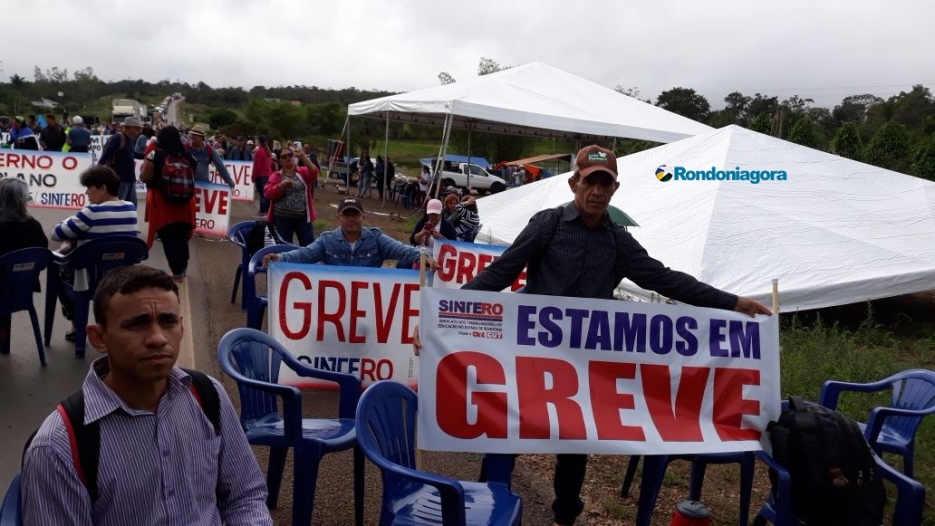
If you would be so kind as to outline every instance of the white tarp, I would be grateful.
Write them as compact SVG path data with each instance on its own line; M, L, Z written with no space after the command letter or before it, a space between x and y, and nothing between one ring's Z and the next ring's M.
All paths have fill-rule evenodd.
M618 159L620 187L611 202L634 218L641 227L629 229L652 257L726 291L755 297L770 306L771 279L778 278L783 312L834 306L935 289L935 183L832 155L734 126ZM564 204L573 198L565 174L477 200L483 229L475 241L510 244L536 211ZM678 166L691 170L785 170L787 181L750 181L658 180L654 173L663 164L670 173ZM627 293L645 300L650 295L625 279L621 285Z
M619 93L611 89L540 62L536 62L464 81L356 103L348 106L348 115L364 115L384 119L390 112L390 120L426 124L442 125L447 114L454 116L453 128L470 128L477 131L545 137L579 138L583 140L620 137L666 143L709 132L713 129L700 123Z

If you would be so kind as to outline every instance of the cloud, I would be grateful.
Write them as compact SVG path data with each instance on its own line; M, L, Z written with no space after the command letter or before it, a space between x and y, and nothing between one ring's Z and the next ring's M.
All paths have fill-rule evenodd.
M758 92L786 98L794 94L815 98L818 104L832 106L847 94L873 93L885 96L909 89L913 83L935 84L935 59L927 40L935 3L912 3L912 12L897 17L901 4L845 4L796 0L781 4L719 0L671 3L637 0L629 2L534 0L422 0L317 2L228 0L137 2L111 0L57 1L17 5L17 23L6 25L5 41L22 43L25 51L3 55L5 75L19 74L31 79L33 66L77 69L89 66L103 79L177 79L194 84L202 80L212 86L297 85L406 91L436 85L439 71L449 71L457 80L474 77L480 57L489 57L509 66L540 60L607 86L639 87L644 99L676 86L695 88L717 108L726 94L737 89L748 95Z

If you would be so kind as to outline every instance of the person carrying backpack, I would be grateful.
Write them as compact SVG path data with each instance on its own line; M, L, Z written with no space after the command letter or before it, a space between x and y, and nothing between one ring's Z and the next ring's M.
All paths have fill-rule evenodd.
M122 200L127 201L137 206L136 186L135 143L141 132L142 126L140 119L135 117L129 117L123 122L121 131L113 135L104 146L98 164L109 166L117 173L121 181L118 197Z
M178 287L164 272L141 264L117 269L101 279L93 304L96 323L87 327L90 343L105 356L94 361L80 391L67 398L49 415L28 444L24 454L21 492L23 525L118 525L151 526L171 524L244 526L249 525L271 526L265 481L230 400L220 382L196 371L184 370L175 366L183 336Z
M195 227L195 215L196 211L194 174L198 163L185 149L178 129L172 126L162 128L157 137L158 147L146 157L142 170L141 179L148 187L146 201L149 226L147 242L151 250L155 235L159 235L173 277L178 283L185 279L189 258L189 242Z

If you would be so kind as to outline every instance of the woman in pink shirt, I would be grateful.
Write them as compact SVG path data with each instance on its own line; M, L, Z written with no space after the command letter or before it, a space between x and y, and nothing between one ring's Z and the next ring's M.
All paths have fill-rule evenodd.
M302 149L294 149L286 145L280 152L281 170L274 172L268 179L265 189L265 194L271 203L267 221L273 223L280 238L290 244L295 236L300 246L308 246L315 240L312 224L316 218L313 199L319 173L317 168L310 161ZM305 166L298 166L297 160L301 160Z
M257 138L258 145L254 152L252 171L251 179L255 186L255 191L259 197L260 205L258 217L267 217L270 203L265 194L265 187L272 172L272 159L266 135L259 135Z

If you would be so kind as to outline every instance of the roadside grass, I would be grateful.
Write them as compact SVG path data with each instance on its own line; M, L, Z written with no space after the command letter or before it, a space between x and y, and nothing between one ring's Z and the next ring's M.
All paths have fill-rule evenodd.
M790 395L799 395L817 402L823 382L830 379L861 383L873 382L903 370L914 368L935 369L935 324L928 322L914 322L898 314L887 327L876 321L872 304L868 304L866 318L855 328L848 328L837 322L828 322L819 315L807 321L796 315L783 319L781 325L781 390L784 398ZM935 417L924 419L916 435L914 477L927 488L925 524L935 524L935 495L932 490L935 486ZM877 393L843 393L837 407L843 414L865 423L873 407L890 405L891 391ZM884 459L902 472L902 458L887 454ZM895 497L895 491L887 484L891 499Z

